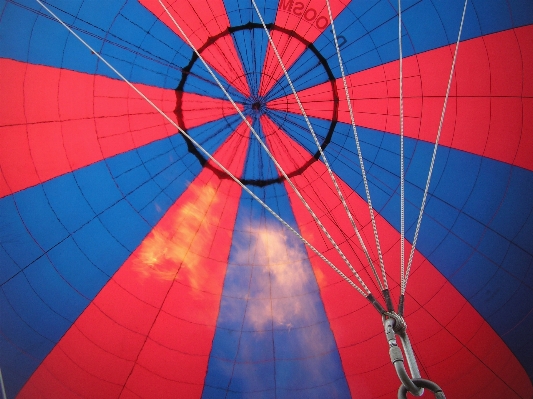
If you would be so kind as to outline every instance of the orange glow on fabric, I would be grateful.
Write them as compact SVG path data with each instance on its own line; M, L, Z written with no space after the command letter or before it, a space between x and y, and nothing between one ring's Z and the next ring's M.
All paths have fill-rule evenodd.
M217 217L207 213L209 208L218 201L216 189L212 185L208 184L202 187L191 186L190 190L195 194L195 198L186 203L176 211L171 228L156 226L142 244L138 251L138 257L134 262L135 269L145 277L153 277L165 280L174 280L182 267L189 270L187 275L191 286L195 288L199 287L204 277L199 272L196 267L202 259L198 254L191 250L192 244L196 237L200 237L208 232L212 226L218 223ZM210 245L207 241L200 245Z

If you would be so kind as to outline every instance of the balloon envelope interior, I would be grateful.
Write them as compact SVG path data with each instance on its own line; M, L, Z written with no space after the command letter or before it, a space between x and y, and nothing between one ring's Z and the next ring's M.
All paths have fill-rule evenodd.
M383 289L389 290L395 311L405 284L405 319L421 377L436 382L450 398L531 398L533 394L533 315L533 2L514 0L476 0L464 1L401 1L401 30L398 4L389 1L307 0L120 1L0 0L0 250L0 367L7 398L376 398L396 396L400 382L390 361L381 315L368 300L369 293L384 307ZM420 230L416 225L427 185L427 196ZM401 247L405 248L405 268L401 267ZM428 175L434 152L435 160L429 184ZM409 280L401 279L409 263Z

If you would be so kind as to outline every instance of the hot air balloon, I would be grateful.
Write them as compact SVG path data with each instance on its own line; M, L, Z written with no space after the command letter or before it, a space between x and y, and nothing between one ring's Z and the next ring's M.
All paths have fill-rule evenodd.
M417 394L455 398L533 398L533 3L526 0L370 0L197 0L1 0L0 13L0 379L4 398L385 398ZM423 386L422 379L441 387Z

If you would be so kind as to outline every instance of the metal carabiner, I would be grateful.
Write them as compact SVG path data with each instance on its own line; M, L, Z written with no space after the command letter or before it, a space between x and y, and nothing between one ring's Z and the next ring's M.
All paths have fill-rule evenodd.
M396 340L396 334L399 335L406 355L412 378L416 379L420 379L420 375L408 336L406 332L406 325L401 316L391 312L386 312L383 322L386 336L389 346L389 354L403 387L415 396L421 396L424 392L423 387L418 387L407 373L404 364L404 360L402 351L399 347Z
M398 376L404 387L415 396L421 396L423 393L423 389L415 385L407 373L404 364L404 360L402 351L399 347L396 340L396 333L394 329L396 321L395 318L388 317L384 321L385 332L389 346L389 354ZM416 366L416 362L414 361L414 357L410 360L408 355L408 363L411 369L410 371L414 378L420 378L420 375ZM403 335L406 337L405 330ZM401 343L404 343L403 339Z
M406 331L407 327L404 318L393 312L383 312L383 322L389 346L389 354L398 376L402 384L399 389L398 394L398 399L406 399L407 391L416 396L421 396L424 392L424 388L431 390L437 399L445 399L445 396L441 388L435 383L421 378L412 347ZM402 350L398 346L396 339L396 334L400 337L412 378L409 376L405 368Z

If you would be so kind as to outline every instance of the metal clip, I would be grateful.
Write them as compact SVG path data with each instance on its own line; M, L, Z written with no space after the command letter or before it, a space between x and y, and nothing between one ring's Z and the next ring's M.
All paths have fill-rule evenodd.
M416 385L408 374L405 368L403 354L396 341L396 334L400 337L412 378L416 380L421 379L420 373L416 361L406 330L406 325L403 318L394 312L385 312L383 318L386 337L389 345L389 351L390 357L399 378L402 383L402 388L416 396L421 396L424 392L423 388Z

